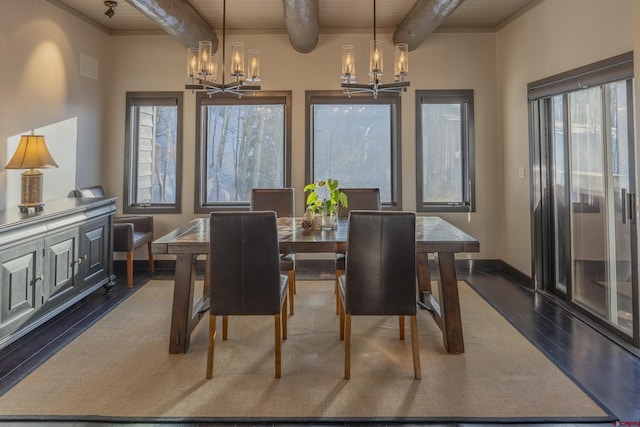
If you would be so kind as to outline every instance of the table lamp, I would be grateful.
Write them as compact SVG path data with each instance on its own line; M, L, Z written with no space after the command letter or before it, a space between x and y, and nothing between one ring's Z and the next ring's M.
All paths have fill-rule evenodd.
M43 177L42 173L35 168L56 168L58 167L47 148L43 135L37 135L32 131L32 135L22 135L19 144L13 157L5 167L7 169L28 169L21 174L21 201L19 208L21 212L27 212L29 208L33 208L37 211L43 210L44 204L42 200Z

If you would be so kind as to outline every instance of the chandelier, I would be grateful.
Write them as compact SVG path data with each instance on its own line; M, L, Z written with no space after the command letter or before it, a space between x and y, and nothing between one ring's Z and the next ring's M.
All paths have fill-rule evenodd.
M261 90L260 81L260 52L256 49L248 49L248 69L245 68L245 61L244 44L240 42L231 42L231 53L230 76L234 78L229 82L225 82L225 44L226 22L226 0L223 0L222 62L219 73L218 72L217 54L212 53L212 41L200 41L197 48L191 47L187 49L187 77L190 83L186 85L186 89L206 91L209 96L220 93L229 93L238 95L239 99L243 95ZM218 82L218 73L221 77Z
M345 94L349 96L354 93L372 93L376 99L379 92L387 92L400 93L406 90L410 83L407 79L408 75L408 44L404 43L399 43L395 45L394 52L394 81L391 83L381 83L380 79L384 74L382 48L383 42L376 39L376 0L373 0L373 39L370 43L369 56L369 84L359 84L356 80L354 54L354 45L344 45L342 48L342 63L341 86Z

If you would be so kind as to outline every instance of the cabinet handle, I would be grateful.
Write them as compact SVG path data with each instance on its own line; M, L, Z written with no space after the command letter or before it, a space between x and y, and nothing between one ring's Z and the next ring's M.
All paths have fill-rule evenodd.
M72 268L75 264L80 264L87 259L87 255L86 254L80 257L79 257L71 263Z
M42 281L44 281L44 277L43 275L39 275L41 276L37 276L35 279L35 282Z

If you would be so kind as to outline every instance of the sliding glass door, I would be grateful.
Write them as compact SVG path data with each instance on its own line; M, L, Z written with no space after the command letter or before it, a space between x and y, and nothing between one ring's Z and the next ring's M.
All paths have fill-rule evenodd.
M541 215L537 219L535 244L541 259L536 261L539 283L545 289L555 294L617 334L638 345L638 265L636 209L635 142L633 131L633 78L588 85L579 82L578 87L539 97L532 102L532 108L537 157L541 170L539 185Z
M632 281L631 256L631 231L629 218L623 208L627 202L626 197L633 197L635 189L630 188L628 135L624 120L616 120L620 108L626 111L625 84L620 82L569 94L570 125L572 220L572 263L574 267L573 301L629 334L632 330L630 285Z

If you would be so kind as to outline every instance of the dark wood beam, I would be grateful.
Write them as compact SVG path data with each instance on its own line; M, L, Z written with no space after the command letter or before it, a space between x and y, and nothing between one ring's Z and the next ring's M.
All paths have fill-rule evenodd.
M394 44L401 43L407 43L409 52L416 49L426 38L430 34L441 24L443 20L453 12L464 0L418 0L409 13L395 31L393 37Z
M212 51L217 51L218 45L218 39L215 33L207 23L191 6L186 0L125 0L132 6L157 23L169 34L173 36L182 44L186 47L197 47L199 41L203 40L212 41Z
M317 44L319 35L319 21L318 0L283 0L284 15L286 27L288 32L291 46L297 51L303 53L308 53L312 51Z

